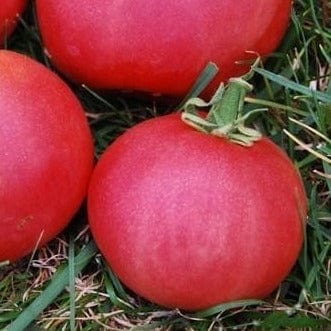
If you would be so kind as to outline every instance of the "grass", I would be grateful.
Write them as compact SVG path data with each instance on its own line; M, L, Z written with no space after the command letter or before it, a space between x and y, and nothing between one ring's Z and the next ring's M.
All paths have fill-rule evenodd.
M65 232L32 255L12 265L0 266L0 329L15 330L189 330L211 331L216 330L257 330L261 329L326 330L331 328L331 143L329 138L331 123L331 28L330 1L296 0L292 19L292 24L278 52L261 68L257 68L253 82L256 90L247 99L246 111L256 107L267 107L269 112L259 113L254 118L254 124L265 134L286 150L301 172L309 200L309 214L305 242L299 260L289 276L270 297L261 302L251 301L231 303L214 307L206 311L190 314L177 310L165 310L138 297L123 286L105 263L93 244L87 227L85 205L81 209ZM109 144L128 128L143 120L169 112L176 108L179 101L142 98L115 93L102 95L85 87L71 84L72 88L83 103L96 140L96 156L100 155ZM33 9L31 4L15 33L8 42L8 48L30 55L53 69L44 53L35 21Z

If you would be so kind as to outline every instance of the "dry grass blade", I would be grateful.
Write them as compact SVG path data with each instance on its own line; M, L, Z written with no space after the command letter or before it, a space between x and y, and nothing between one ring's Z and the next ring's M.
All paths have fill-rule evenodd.
M38 317L47 306L51 304L54 300L64 289L69 283L69 267L65 267L63 270L59 270L53 277L52 281L44 291L20 314L16 320L12 322L9 326L4 329L7 331L12 331L23 330L30 325L31 322ZM75 274L77 274L84 268L94 255L96 252L96 247L94 242L90 242L77 256L75 260Z

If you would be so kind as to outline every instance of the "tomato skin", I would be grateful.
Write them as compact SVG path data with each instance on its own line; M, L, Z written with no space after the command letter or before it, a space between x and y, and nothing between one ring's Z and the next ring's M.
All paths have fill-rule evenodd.
M134 90L152 93L179 96L185 95L209 60L215 62L220 68L220 73L214 83L215 86L233 76L241 76L249 67L235 62L257 57L245 51L253 51L265 56L274 51L283 36L288 25L291 8L291 0L236 0L214 0L207 3L203 0L183 1L146 1L126 0L122 1L98 0L74 0L63 3L56 0L36 0L39 25L44 43L51 58L58 68L77 82L86 84L94 88Z
M268 139L264 138L249 148L240 146L223 139L196 131L182 122L178 113L146 121L129 130L110 146L101 158L92 176L88 194L88 208L90 227L96 242L108 263L127 286L145 298L166 307L199 310L227 301L252 298L262 298L270 294L287 275L297 259L303 240L303 222L307 209L305 194L301 179L293 165L283 151Z
M0 46L3 46L6 38L12 33L16 26L17 22L17 15L23 12L27 4L27 0L2 0L0 8Z
M93 141L83 109L75 96L60 78L39 63L23 55L9 51L0 50L0 158L0 261L15 261L29 253L39 244L39 246L50 240L66 226L77 210L86 194L88 182L93 168Z

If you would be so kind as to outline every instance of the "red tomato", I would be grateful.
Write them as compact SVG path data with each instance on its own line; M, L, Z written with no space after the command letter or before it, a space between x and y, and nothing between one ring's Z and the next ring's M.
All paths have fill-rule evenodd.
M263 138L251 147L242 147L227 140L196 131L182 122L177 113L144 122L129 130L110 146L97 165L90 184L88 199L88 207L91 230L101 251L113 269L127 286L142 296L161 305L172 308L177 307L188 310L202 309L224 302L241 299L262 298L270 294L287 275L297 259L303 240L303 221L306 215L306 200L301 178L285 153L267 138Z
M37 246L49 241L65 227L79 207L85 195L93 164L93 143L87 121L81 106L72 92L58 77L42 65L27 57L13 52L0 50L0 156L0 261L14 261L30 252Z
M27 4L27 0L1 0L0 13L0 47L4 44L6 39L13 31L16 25L17 21L17 15L21 14L25 8Z
M167 0L149 1L126 0L122 1L98 0L73 0L69 1L47 0L36 0L40 30L47 50L55 64L70 77L80 83L84 83L94 88L107 89L132 89L147 92L181 96L187 92L201 71L209 61L214 61L220 68L220 73L215 82L215 87L222 81L234 76L239 76L247 70L249 66L235 63L256 56L245 52L254 51L262 55L269 54L277 47L288 25L292 0L213 0L171 1Z

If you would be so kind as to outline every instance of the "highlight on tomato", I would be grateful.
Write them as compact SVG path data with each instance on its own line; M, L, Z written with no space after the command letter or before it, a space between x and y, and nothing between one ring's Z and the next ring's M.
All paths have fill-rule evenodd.
M44 66L28 57L11 51L0 50L0 59L0 172L0 262L8 261L13 262L26 255L53 238L67 225L80 206L86 194L87 186L93 166L94 150L91 133L83 109L76 97L61 79Z
M95 240L106 260L125 285L143 297L162 306L193 311L207 308L222 303L236 300L265 298L284 280L297 260L302 245L307 206L305 192L300 175L288 156L277 145L254 129L245 127L244 121L248 116L236 112L242 108L243 94L252 87L241 78L233 79L226 89L219 90L223 95L221 101L217 98L210 104L196 98L188 101L182 115L175 113L148 120L128 130L110 145L99 161L92 176L88 194L88 210L90 226ZM198 106L212 107L207 115L200 113ZM234 96L234 92L240 102L232 108Z
M11 34L14 30L17 24L18 19L18 15L22 14L27 4L28 0L1 0L0 11L0 47L4 45L7 39Z
M291 10L291 0L222 0L204 1L200 0L182 1L171 1L167 0L149 1L123 0L125 1L91 0L80 1L36 0L38 22L43 41L53 63L69 77L79 83L83 83L93 88L101 89L132 90L181 97L187 93L201 71L209 62L213 62L221 69L210 88L219 86L220 81L226 81L229 77L239 76L249 70L250 60L258 54L262 56L272 53L278 46L288 26Z

